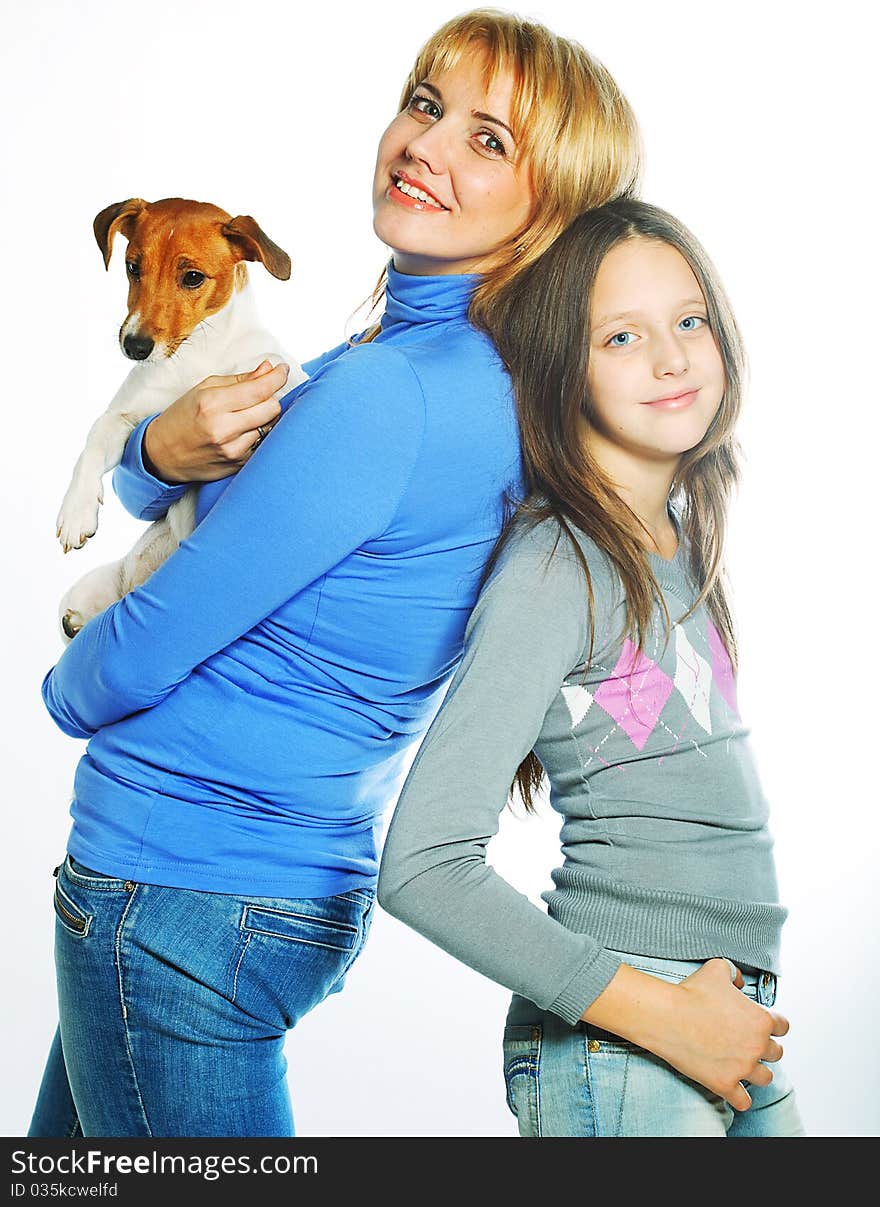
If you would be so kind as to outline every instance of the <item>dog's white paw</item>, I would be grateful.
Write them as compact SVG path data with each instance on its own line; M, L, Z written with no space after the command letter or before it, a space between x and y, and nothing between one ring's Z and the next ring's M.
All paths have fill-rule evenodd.
M56 534L65 553L72 549L82 548L90 537L97 531L99 506L103 501L103 494L69 491L65 497L57 521Z
M120 586L121 561L96 567L89 571L70 588L61 599L58 610L59 629L63 641L68 644L89 621L121 598L123 593Z

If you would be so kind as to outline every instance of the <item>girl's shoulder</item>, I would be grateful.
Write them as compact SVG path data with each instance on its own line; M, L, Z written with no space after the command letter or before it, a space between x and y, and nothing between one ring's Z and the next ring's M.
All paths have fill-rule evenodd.
M569 523L562 523L555 515L539 519L519 519L512 528L486 584L502 579L513 589L551 594L561 600L583 599L587 592L584 565L588 572L595 602L613 606L618 602L619 579L607 554L584 531Z
M476 601L465 631L465 641L487 643L489 647L522 652L540 647L543 656L559 658L570 668L582 664L588 650L601 651L615 640L619 626L622 597L618 579L602 550L580 530L571 528L552 517L535 521L531 516L526 523L519 519L510 530Z

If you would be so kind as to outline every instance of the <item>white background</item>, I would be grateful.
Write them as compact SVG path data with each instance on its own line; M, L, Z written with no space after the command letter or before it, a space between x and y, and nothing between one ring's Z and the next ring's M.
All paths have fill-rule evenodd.
M880 990L876 949L878 804L873 757L877 739L875 601L877 429L877 197L871 177L877 138L867 119L874 76L867 3L588 3L559 1L521 10L587 45L614 73L639 117L648 156L643 196L679 215L706 245L722 273L746 336L753 374L742 436L748 460L733 523L730 554L741 640L740 704L753 738L772 815L782 896L791 911L784 938L780 1007L792 1019L785 1056L813 1135L878 1134L876 1004ZM56 510L88 428L127 371L115 337L124 312L123 240L106 275L90 228L95 213L117 199L186 196L252 215L292 256L295 274L288 284L251 270L261 312L285 345L304 360L344 338L348 318L372 288L386 255L371 232L370 188L375 147L421 41L460 6L382 1L299 6L284 0L153 2L143 6L38 0L6 11L0 66L3 284L0 290L4 428L2 481L6 572L3 592L4 1056L0 1132L21 1136L27 1127L56 1013L52 952L51 869L64 855L73 772L84 745L56 731L39 698L40 679L61 653L55 627L56 601L77 573L126 549L140 530L108 489L97 539L65 559L53 537ZM514 1135L500 1076L500 1030L509 995L379 912L370 941L345 987L303 1022L286 1045L300 1135ZM537 900L558 860L557 821L545 806L538 821L508 815L490 853L495 866Z

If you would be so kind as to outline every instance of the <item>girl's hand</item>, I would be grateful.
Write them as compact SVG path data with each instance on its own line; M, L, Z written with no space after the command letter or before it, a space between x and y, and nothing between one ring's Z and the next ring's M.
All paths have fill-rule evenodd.
M655 1051L681 1072L720 1095L736 1110L746 1111L753 1102L742 1081L765 1087L772 1081L773 1073L762 1061L777 1062L783 1054L782 1046L772 1037L785 1035L789 1029L789 1021L778 1012L754 1002L742 993L743 979L738 968L735 982L731 982L729 964L723 959L711 959L677 986L681 999L681 1025L670 1032L664 1051Z
M789 1021L779 1013L753 1002L741 992L743 981L740 971L731 983L729 962L719 958L709 960L683 981L675 985L623 964L603 992L584 1013L583 1020L624 1037L659 1056L678 1071L724 1098L735 1110L746 1111L752 1103L743 1081L764 1086L772 1081L772 1071L760 1062L780 1060L783 1049L772 1037L787 1034Z
M282 410L276 394L284 390L290 367L283 363L272 369L270 361L265 361L249 373L208 377L170 405L148 425L144 433L143 450L146 467L157 477L168 483L214 481L235 473L248 459L260 437L258 427L262 426L264 432L278 420Z

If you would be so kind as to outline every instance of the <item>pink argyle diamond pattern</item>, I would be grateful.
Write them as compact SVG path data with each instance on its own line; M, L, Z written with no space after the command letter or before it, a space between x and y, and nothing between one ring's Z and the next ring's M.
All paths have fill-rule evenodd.
M674 687L673 681L660 667L641 652L636 653L633 643L626 638L620 656L611 676L602 683L594 695L594 702L600 705L626 733L638 750L642 750L657 724L660 714Z
M711 620L707 620L708 639L711 656L713 677L720 693L733 712L738 714L735 677L730 659L721 637Z

